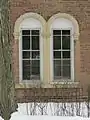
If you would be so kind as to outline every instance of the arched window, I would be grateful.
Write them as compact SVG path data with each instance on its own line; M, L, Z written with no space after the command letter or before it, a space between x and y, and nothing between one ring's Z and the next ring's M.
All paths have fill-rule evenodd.
M48 22L49 29L51 37L50 38L51 45L50 49L51 53L50 60L51 75L51 79L55 81L74 81L74 56L75 58L74 53L74 43L75 37L74 37L77 33L77 31L79 31L77 27L78 26L77 23L74 18L66 14L57 14L50 18L50 20ZM76 27L75 25L76 23Z
M20 50L20 52L22 57L20 57L20 59L22 58L22 60L20 60L22 64L22 80L40 80L40 66L41 50L40 52L41 48L40 44L41 42L40 43L41 37L40 39L41 35L40 37L41 30L41 26L39 21L35 19L31 18L32 19L26 19L22 22L20 26L21 34L20 47L21 45Z
M24 13L26 14L20 16L15 23L14 34L14 36L15 40L19 40L19 75L20 81L31 81L35 80L35 84L39 79L40 83L43 83L43 87L47 87L48 84L50 88L53 85L49 84L52 81L74 81L75 77L74 70L75 72L75 54L74 56L75 48L75 40L78 40L79 32L79 27L77 21L70 15L63 13L59 13L53 16L49 19L47 23L46 22L43 17L37 14L38 13L33 13L29 12L31 13Z
M19 17L15 24L14 34L17 38L17 32L19 35L20 36L16 39L19 39L19 70L20 80L27 81L38 80L43 79L43 39L41 35L42 32L43 34L43 27L44 29L43 25L45 24L45 20L39 15L35 13L27 13Z

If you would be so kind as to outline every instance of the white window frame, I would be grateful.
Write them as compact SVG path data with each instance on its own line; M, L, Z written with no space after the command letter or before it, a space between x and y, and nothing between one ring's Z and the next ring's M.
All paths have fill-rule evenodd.
M20 30L19 46L19 76L20 80L18 81L28 83L33 83L34 81L37 82L41 82L42 79L43 81L43 40L41 34L42 30L41 32L41 28L24 28L26 29L22 28ZM39 30L40 32L40 36L39 34L40 38L39 42L40 46L40 80L23 80L22 77L22 68L23 70L22 63L22 30Z
M71 26L70 28L53 28L50 30L51 34L50 41L50 70L51 78L53 82L70 82L68 81L73 82L74 82L74 62L75 64L74 59L74 41L73 34ZM53 64L53 30L70 30L70 32L71 40L70 38L71 44L70 42L71 46L71 53L70 51L71 55L70 53L71 59L71 79L59 79L61 80L54 79L54 75L53 68L54 67Z

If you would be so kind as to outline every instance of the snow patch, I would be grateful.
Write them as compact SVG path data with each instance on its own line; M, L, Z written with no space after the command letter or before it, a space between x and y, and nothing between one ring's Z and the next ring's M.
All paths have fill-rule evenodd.
M84 118L76 116L77 117L71 117L65 116L67 117L59 116L43 116L45 115L41 116L37 116L23 115L16 115L10 118L12 119L9 120L90 120L90 118Z

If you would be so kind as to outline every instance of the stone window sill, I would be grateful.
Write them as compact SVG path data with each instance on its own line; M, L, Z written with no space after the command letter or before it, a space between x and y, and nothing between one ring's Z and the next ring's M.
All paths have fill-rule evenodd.
M80 82L74 81L69 81L71 80L66 81L62 80L64 81L51 81L50 84L55 87L75 87L73 88L78 87L79 83Z

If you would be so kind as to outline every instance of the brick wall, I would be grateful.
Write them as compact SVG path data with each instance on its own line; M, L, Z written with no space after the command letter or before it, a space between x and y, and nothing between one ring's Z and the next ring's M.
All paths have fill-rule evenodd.
M27 12L34 12L38 13L42 16L47 20L54 14L59 13L57 12L63 13L67 13L75 17L79 24L80 30L80 34L78 43L75 47L77 48L75 52L75 72L76 80L79 81L80 81L80 86L84 88L84 91L86 91L88 86L90 83L90 1L88 0L12 0L11 7L11 14L12 30L12 34L13 32L14 24L18 17L23 14ZM18 41L15 41L13 38L13 44L12 42L13 48L13 66L15 82L18 83L19 76L19 72L18 65L19 67L18 61L19 63L18 56Z

